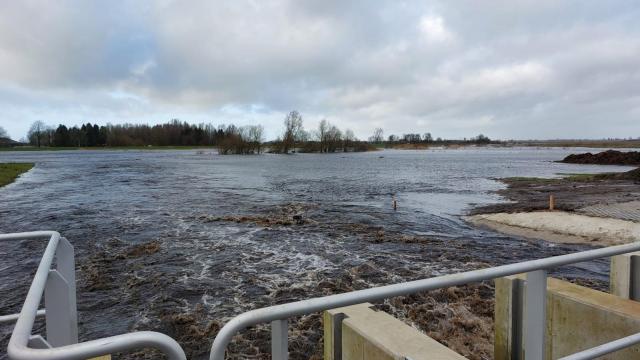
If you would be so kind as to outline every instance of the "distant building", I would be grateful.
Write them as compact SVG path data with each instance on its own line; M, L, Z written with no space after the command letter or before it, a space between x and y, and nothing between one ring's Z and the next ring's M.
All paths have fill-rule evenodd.
M0 137L0 147L11 147L22 146L26 145L26 144L12 140L13 139L2 137Z

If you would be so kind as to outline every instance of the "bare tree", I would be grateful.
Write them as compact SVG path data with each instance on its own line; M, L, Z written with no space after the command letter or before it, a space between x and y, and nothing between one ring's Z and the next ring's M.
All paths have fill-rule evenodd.
M9 139L10 138L7 132L4 128L0 126L0 138L5 138Z
M295 147L295 143L299 140L303 132L303 122L302 117L298 111L291 111L286 117L284 121L285 131L283 137L283 143L282 150L285 154L289 152L289 150Z
M262 150L262 146L264 129L262 125L258 125L254 126L249 126L247 130L247 135L248 139L247 140L251 145L251 150L252 152L260 154Z
M326 152L327 150L327 137L329 126L329 122L325 119L324 119L320 121L318 128L318 132L317 134L320 145L320 152Z
M38 120L33 123L30 128L27 136L29 141L32 145L36 145L40 148L45 139L44 138L46 134L46 130L47 126L44 122Z
M335 126L334 125L330 125L328 130L327 133L327 151L330 152L335 152L339 147L342 141L342 134L340 130Z
M374 131L374 135L369 138L369 142L374 143L380 143L384 141L384 132L382 128L376 128Z
M355 135L351 129L347 129L344 134L343 141L343 148L345 152L349 149L348 148L352 146L355 141L357 141Z

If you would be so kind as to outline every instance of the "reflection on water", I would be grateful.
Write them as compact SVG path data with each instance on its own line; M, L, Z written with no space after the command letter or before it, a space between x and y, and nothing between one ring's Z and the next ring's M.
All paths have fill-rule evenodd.
M58 230L73 243L78 254L81 339L90 339L138 329L156 329L170 333L184 332L184 323L215 321L222 323L238 313L257 307L317 295L471 269L488 264L500 264L573 251L580 247L556 246L514 238L472 228L458 218L469 207L501 200L491 192L503 185L491 179L510 176L552 176L556 174L620 170L624 168L553 163L576 149L466 149L422 151L387 151L371 153L239 156L219 156L188 151L0 152L0 161L36 161L37 167L10 186L0 189L0 232ZM17 312L45 244L35 241L0 243L0 313ZM561 270L564 276L607 278L604 261ZM318 284L332 284L365 263L383 276L358 276L358 283L327 289ZM186 337L180 342L200 348L192 351L196 358L202 357L210 343L197 345ZM268 223L266 219L288 220L294 215L303 215L303 223ZM210 337L218 329L201 324L204 330L192 336ZM398 212L390 209L393 195L399 200ZM186 313L199 315L195 320L175 317ZM4 347L8 338L7 328L0 330ZM430 241L406 241L407 237L424 237Z

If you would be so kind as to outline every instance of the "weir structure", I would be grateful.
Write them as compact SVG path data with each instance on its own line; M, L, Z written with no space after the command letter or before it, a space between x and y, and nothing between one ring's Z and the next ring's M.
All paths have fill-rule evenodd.
M13 360L42 360L87 359L110 354L146 348L155 348L172 360L186 360L185 353L178 343L170 337L160 333L147 331L135 332L78 343L74 251L72 245L56 231L42 231L0 235L0 241L12 241L37 238L48 239L48 243L19 314L0 316L0 325L15 324L7 350L8 357ZM235 334L248 327L263 323L271 323L272 360L288 360L288 318L324 311L437 289L523 274L527 285L523 303L524 323L522 333L524 345L522 351L525 360L545 360L545 338L547 303L547 275L549 270L563 266L640 251L640 241L629 244L609 247L542 259L378 287L262 308L243 313L230 320L218 333L211 347L210 360L224 360L227 347ZM640 343L640 333L617 339L561 358L561 360L582 360L593 359ZM46 322L46 336L32 333L35 319L43 316ZM334 317L332 326L339 326L341 317ZM44 294L45 309L38 308ZM333 360L341 359L340 353L331 355ZM635 283L638 277L629 282ZM339 339L330 339L335 343Z

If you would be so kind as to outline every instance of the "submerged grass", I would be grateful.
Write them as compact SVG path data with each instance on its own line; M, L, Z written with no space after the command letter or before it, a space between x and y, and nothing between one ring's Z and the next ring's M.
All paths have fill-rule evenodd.
M7 185L13 182L22 174L28 171L34 167L34 163L0 163L0 187Z

